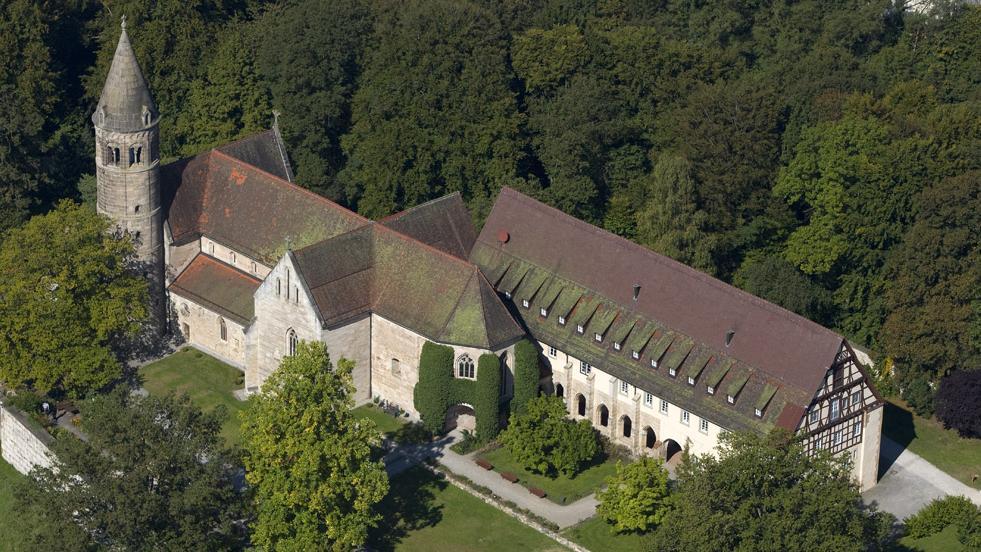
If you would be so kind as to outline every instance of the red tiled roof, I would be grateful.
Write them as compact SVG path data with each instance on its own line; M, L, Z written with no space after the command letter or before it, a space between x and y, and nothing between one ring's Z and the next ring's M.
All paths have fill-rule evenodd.
M243 325L248 325L254 314L254 293L261 283L261 280L200 252L170 286L171 293L193 301Z
M238 251L272 265L287 250L287 239L293 248L299 248L349 231L369 223L366 219L310 191L295 185L218 150L213 150L195 157L169 164L162 169L163 198L174 243L187 243L205 234Z
M462 259L467 259L477 237L470 214L459 192L455 192L382 219L379 223L405 235Z

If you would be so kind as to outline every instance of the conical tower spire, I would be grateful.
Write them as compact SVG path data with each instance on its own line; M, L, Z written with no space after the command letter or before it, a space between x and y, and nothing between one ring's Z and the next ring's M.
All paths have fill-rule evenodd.
M122 30L108 75L105 82L98 105L92 118L94 124L107 130L122 132L132 132L147 128L156 122L158 112L128 36L124 16L121 24Z

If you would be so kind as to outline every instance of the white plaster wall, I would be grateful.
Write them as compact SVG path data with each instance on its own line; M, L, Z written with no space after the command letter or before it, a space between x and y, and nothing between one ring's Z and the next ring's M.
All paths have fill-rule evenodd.
M243 326L229 318L225 318L190 299L184 297L172 290L170 296L172 308L177 320L175 331L180 332L188 343L205 351L236 367L243 368L245 364L246 338ZM226 326L226 340L221 339L219 321L224 318ZM189 335L184 334L184 324L188 325Z
M864 430L862 443L857 447L856 457L853 468L853 475L863 492L876 485L878 481L878 472L881 443L881 432L884 408L881 406L864 414L863 426Z
M689 412L689 421L687 425L681 422L682 408L669 402L666 415L660 411L661 397L654 392L650 406L645 403L645 390L629 384L626 395L621 392L618 379L593 365L589 377L580 373L580 360L559 350L554 357L549 354L550 346L540 342L545 358L552 368L553 384L562 384L570 416L579 420L575 395L582 394L586 399L586 416L600 432L637 453L649 454L658 452L646 449L644 430L650 426L655 432L657 441L664 442L670 438L684 448L687 444L694 454L715 454L719 436L724 429L709 420L708 432L700 432L700 418L696 412ZM610 413L608 427L600 426L600 404L605 404ZM622 416L629 416L631 421L631 434L629 438L622 435Z
M267 277L272 269L253 258L226 246L207 236L202 236L200 240L200 251L207 253L213 257L237 268L258 278L263 279Z
M19 413L15 414L0 402L0 447L3 459L13 466L18 472L26 475L35 467L51 467L53 460L48 446L54 439L40 429L28 427L29 422L24 414Z
M256 316L249 330L250 347L254 347L254 355L249 355L250 364L246 367L246 389L258 388L278 366L282 358L287 352L287 333L290 328L295 331L299 340L317 341L322 338L322 324L312 299L297 277L297 272L289 255L285 255L269 273L254 295ZM277 278L279 282L279 291L277 294Z

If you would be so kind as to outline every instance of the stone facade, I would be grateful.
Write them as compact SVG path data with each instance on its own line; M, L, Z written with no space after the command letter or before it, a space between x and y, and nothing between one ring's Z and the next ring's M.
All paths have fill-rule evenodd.
M246 364L246 338L244 326L230 319L216 313L190 299L172 293L171 298L176 330L186 342L240 369L244 369Z
M0 401L0 447L3 459L13 466L18 472L26 475L36 467L50 467L52 463L52 458L49 446L54 440L52 436L37 427L35 423L22 413L10 407L4 405Z

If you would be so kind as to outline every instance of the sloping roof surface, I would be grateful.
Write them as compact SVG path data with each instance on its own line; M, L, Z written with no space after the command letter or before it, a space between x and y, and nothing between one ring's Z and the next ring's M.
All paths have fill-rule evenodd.
M310 289L325 324L331 326L370 311L439 342L493 349L519 338L525 334L475 265L378 224L372 224L292 252L301 276Z
M271 129L215 148L228 155L273 175L281 179L292 182L293 178L292 170L288 160L282 140L275 129Z
M462 259L467 259L476 238L476 232L470 215L459 192L455 192L378 221L385 226Z
M538 267L566 283L563 294L584 296L572 309L570 324L561 327L553 316L539 317L537 304L518 310L532 334L626 380L641 381L681 405L691 405L691 411L715 413L715 422L731 429L776 425L779 414L787 404L807 405L842 345L844 339L828 329L659 254L576 219L506 187L501 192L472 251L470 259L488 273L498 273L507 265L501 281L508 280L508 272ZM573 330L578 318L592 316L584 312L608 301L618 305L625 315L636 314L666 330L659 342L671 343L658 360L680 365L695 345L713 355L713 364L700 371L701 378L717 364L731 359L736 362L721 384L745 374L752 375L741 394L752 399L739 400L735 406L726 405L724 396L705 394L704 383L689 387L684 377L670 378L663 369L651 369L651 344L640 360L631 359L631 350L613 351L611 339L597 344L590 333L579 335ZM761 421L752 416L752 404L768 383L779 388ZM727 348L725 337L728 330L736 331ZM637 301L633 299L634 284L641 286Z
M213 150L195 157L169 164L161 172L164 203L174 242L185 243L206 235L225 245L268 264L274 264L287 249L287 240L292 248L298 248L345 233L370 223L366 219L314 193L286 181L219 150Z
M254 314L254 304L253 295L260 284L260 280L233 267L204 254L198 254L170 286L170 292L196 302L242 325L248 325Z
M157 114L156 107L124 26L97 106L92 118L93 123L100 127L115 131L128 132L136 131L146 128L150 124L144 124L143 115L145 107L150 113L152 122L156 122Z

